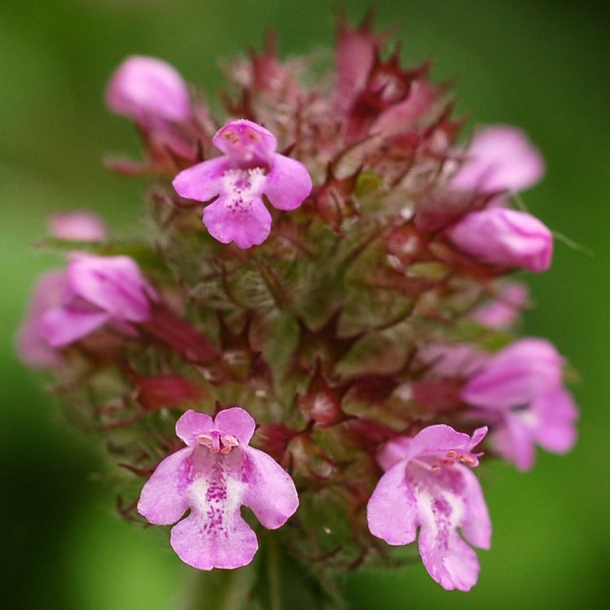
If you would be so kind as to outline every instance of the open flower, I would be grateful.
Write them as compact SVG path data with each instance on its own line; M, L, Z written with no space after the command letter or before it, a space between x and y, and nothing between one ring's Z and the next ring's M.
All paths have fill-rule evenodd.
M576 434L574 424L579 414L571 396L562 385L562 359L553 345L546 340L530 338L517 341L497 354L482 371L471 378L461 390L462 399L489 412L490 416L497 416L500 420L491 435L492 443L502 456L515 463L520 470L527 470L532 467L535 459L534 447L536 443L551 452L564 453L570 450L575 442Z
M298 507L298 496L292 479L271 457L263 452L248 446L255 429L255 421L244 409L236 407L220 411L215 418L193 411L185 412L176 424L176 434L188 445L163 460L143 488L138 504L138 511L152 523L158 525L168 525L178 522L189 508L189 515L172 528L170 542L173 549L185 563L202 570L217 568L233 569L249 564L258 548L257 536L240 515L240 506L247 505L266 528L275 529L283 525Z
M207 201L218 196L217 200L204 209L203 221L212 236L222 243L234 242L240 248L245 249L263 242L269 236L271 225L271 215L263 203L262 194L266 195L271 204L278 209L291 210L298 207L309 194L312 187L311 179L305 166L297 160L276 153L277 143L275 136L262 127L248 120L237 120L229 123L219 130L211 140L224 155L198 164L179 173L173 181L173 186L181 196L199 201Z
M151 300L157 300L156 294L143 278L135 261L127 256L104 257L80 254L72 256L66 271L66 283L62 294L61 305L48 309L40 318L40 333L50 346L56 348L63 347L84 337L105 324L109 324L120 331L128 334L132 333L131 324L145 322L151 317Z
M399 437L386 443L377 459L386 472L378 483L368 503L368 522L371 533L392 545L405 545L414 542L419 527L419 548L423 563L431 577L445 589L469 590L476 583L480 567L475 552L458 534L459 527L464 538L474 546L487 549L490 545L491 525L487 509L478 480L469 468L478 465L478 455L471 451L485 436L487 428L477 429L472 436L458 432L449 426L440 424L427 427L413 438Z

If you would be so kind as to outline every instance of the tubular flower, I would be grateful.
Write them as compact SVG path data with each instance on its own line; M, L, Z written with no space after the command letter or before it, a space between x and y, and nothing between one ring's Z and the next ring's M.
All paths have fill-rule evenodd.
M367 507L368 522L371 533L392 545L405 545L414 542L419 527L419 549L423 563L431 577L444 588L467 591L476 583L480 567L475 552L458 534L459 527L464 538L474 546L486 549L490 546L491 524L480 486L470 468L478 465L478 455L471 451L485 436L487 428L479 428L470 436L458 432L449 426L438 424L424 429L413 438L399 437L387 443L378 456L379 463L386 471L374 490Z
M243 409L235 407L220 411L214 419L204 414L188 411L181 416L176 425L176 433L187 446L163 460L143 488L138 503L138 511L153 524L168 525L180 520L186 511L190 509L190 514L172 528L170 545L185 563L202 570L217 568L233 569L249 564L258 548L257 536L241 517L240 510L241 505L248 506L267 529L275 529L283 525L297 509L298 499L294 484L288 474L268 455L248 445L255 428L254 419Z
M277 143L275 136L262 127L248 120L237 120L229 123L219 130L211 140L224 156L205 161L178 174L172 184L180 196L201 201L207 201L217 196L217 200L204 208L203 221L212 236L222 243L234 242L240 248L245 249L261 243L268 237L271 227L271 216L261 199L264 193L274 207L281 210L291 210L297 208L310 193L312 184L308 171L303 164L296 160L276 153Z
M553 247L552 234L543 223L528 213L502 208L491 208L478 212L471 212L446 231L446 235L451 243L459 249L484 263L499 266L524 268L534 272L544 272L550 267Z
M521 471L532 468L535 458L534 447L536 443L553 453L564 453L570 450L575 442L576 434L574 425L579 413L569 393L562 387L561 374L562 359L552 344L545 340L529 338L517 341L497 354L481 372L471 378L462 389L461 396L466 402L486 410L491 416L496 415L500 417L500 423L491 434L491 440L498 452L508 460L514 462Z
M106 103L113 112L129 117L142 124L154 122L159 119L171 121L185 121L191 116L192 110L187 86L179 73L167 62L153 57L133 55L125 59L113 75L106 90Z
M68 265L66 275L66 285L62 295L62 304L46 311L41 319L40 332L50 346L57 348L65 346L84 337L103 325L108 324L119 330L128 334L132 333L130 324L148 321L151 316L151 300L157 300L156 292L144 280L134 260L126 256L104 257L80 254L74 255Z

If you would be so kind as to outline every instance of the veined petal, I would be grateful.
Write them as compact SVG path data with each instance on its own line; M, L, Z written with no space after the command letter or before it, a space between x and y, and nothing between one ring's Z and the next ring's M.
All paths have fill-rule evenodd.
M466 467L458 465L445 469L440 473L428 473L417 467L407 471L408 481L417 500L417 512L420 525L419 548L423 563L432 578L447 590L457 589L466 591L476 584L480 567L475 551L458 535L458 530L467 520L467 506L464 495L468 488L464 476L464 471L469 472Z
M189 461L194 449L186 447L164 459L158 466L150 478L143 487L137 507L139 513L145 517L151 523L158 525L168 525L174 523L180 519L189 507L187 492L188 487L191 482L191 477Z
M276 153L273 157L273 165L267 177L267 181L264 192L273 206L278 209L285 210L291 210L297 208L311 192L312 186L312 180L305 166L300 161Z
M405 545L414 541L416 537L417 519L416 501L406 479L405 462L399 462L389 469L380 479L368 503L367 510L368 527L373 535L382 539L392 545Z
M269 529L275 529L283 525L295 512L299 503L297 492L294 483L286 471L272 458L263 452L251 447L241 447L244 456L243 475L246 488L242 502L251 509L262 524Z
M246 484L235 474L243 458L240 452L233 451L221 459L202 448L194 458L194 469L196 475L191 484L188 493L188 502L191 508L191 514L172 529L170 541L173 549L184 562L199 569L208 570L215 568L233 569L249 564L259 546L254 533L241 517L240 510L246 488Z
M268 237L271 227L271 215L265 207L260 197L254 197L248 201L242 201L240 205L234 205L234 198L228 195L224 195L204 209L203 221L211 235L222 243L234 242L239 248L244 249L260 244Z
M222 190L222 182L224 173L231 169L230 160L226 157L218 157L203 162L186 169L179 173L174 179L172 183L175 190L180 196L198 201L207 201L220 194Z
M91 333L109 320L109 315L105 312L89 312L67 306L55 308L49 310L42 316L40 324L40 334L48 343L51 347L63 347L80 339Z

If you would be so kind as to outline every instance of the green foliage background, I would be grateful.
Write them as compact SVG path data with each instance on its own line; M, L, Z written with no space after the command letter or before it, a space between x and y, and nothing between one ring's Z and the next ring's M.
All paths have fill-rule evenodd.
M268 28L278 31L282 55L314 51L328 54L334 30L334 3L312 0L3 0L0 8L0 290L2 304L0 358L0 601L5 609L86 610L164 610L176 601L188 572L168 549L162 534L138 531L114 516L112 492L92 474L104 470L95 446L64 425L57 408L45 393L38 375L22 367L13 354L11 341L35 276L57 260L30 247L45 231L45 219L52 210L89 207L102 213L114 228L126 232L141 210L141 185L107 174L100 163L104 154L137 150L135 134L128 123L105 112L102 93L108 77L125 55L137 53L161 56L176 66L186 78L213 93L220 82L219 60L260 45ZM610 437L608 275L610 258L606 237L610 228L610 138L606 4L547 0L344 0L343 7L352 20L359 20L369 5L376 6L380 26L395 26L406 60L435 59L435 78L455 80L461 112L469 111L477 124L503 122L522 126L543 151L549 165L546 180L524 197L530 210L558 232L582 247L573 248L558 242L552 271L530 280L537 308L526 315L525 333L549 337L570 360L580 379L572 388L582 409L579 446L567 457L540 455L535 470L523 476L500 464L480 471L494 524L493 550L479 553L482 569L478 586L469 594L443 592L420 567L390 575L372 572L349 578L350 599L355 610L419 608L601 608L610 602L610 478L606 469Z

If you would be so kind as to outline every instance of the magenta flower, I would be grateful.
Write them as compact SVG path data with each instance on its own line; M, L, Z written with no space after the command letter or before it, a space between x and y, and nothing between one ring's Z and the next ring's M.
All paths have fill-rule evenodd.
M502 191L519 192L536 184L542 177L545 170L543 158L539 152L529 141L524 132L514 127L503 125L493 125L476 131L469 148L467 160L451 179L451 186L458 190L476 190L486 193L492 193Z
M487 428L479 428L470 436L456 431L449 426L440 424L427 427L413 438L399 437L386 443L377 459L386 472L379 481L368 503L368 523L371 533L392 545L405 545L414 542L419 527L419 549L423 563L431 577L444 588L467 591L476 584L480 567L476 554L464 539L474 546L486 549L490 547L491 525L487 509L478 480L469 469L478 465L478 455L471 451L485 436Z
M105 222L96 214L87 210L74 210L70 212L58 212L54 214L49 218L49 227L51 234L62 239L69 239L77 241L101 241L106 238L108 233Z
M211 142L225 155L198 164L179 173L173 181L173 186L181 196L199 201L207 201L218 196L216 200L204 209L203 221L212 236L222 243L234 242L240 248L245 249L263 242L269 236L271 225L271 215L263 203L262 194L266 195L271 204L278 209L291 210L299 206L311 191L312 182L306 167L295 159L276 153L277 143L275 136L262 127L248 120L237 120L227 124L216 133Z
M546 271L550 266L553 247L553 239L550 230L540 221L528 213L498 207L468 214L444 233L454 246L484 263L506 267L520 267L536 272Z
M562 384L562 359L552 344L544 340L531 338L518 340L497 354L483 371L471 378L462 389L461 396L463 400L487 411L492 419L500 419L491 436L492 443L499 453L508 460L514 462L519 470L527 470L532 467L535 459L534 445L538 444L550 452L565 453L571 449L576 439L575 422L578 417L578 411L570 395Z
M135 261L127 256L104 257L89 255L75 255L69 262L66 273L66 283L59 306L50 308L41 316L40 333L50 346L56 348L63 347L84 337L103 325L107 324L128 335L133 333L132 324L147 321L151 316L151 302L157 299L156 294L143 278Z
M255 421L244 409L235 407L220 411L214 419L207 415L193 411L186 411L176 423L176 434L188 445L161 462L142 490L138 504L138 511L152 523L158 525L170 525L180 520L186 511L190 509L189 515L172 528L170 542L173 549L185 563L202 570L217 568L232 569L249 564L258 548L256 535L239 514L241 505L248 506L267 529L275 529L283 525L298 508L298 496L292 479L271 457L263 452L248 446L255 429Z
M153 57L143 56L130 56L120 65L111 78L106 91L106 103L113 112L129 117L141 124L147 125L160 119L177 122L188 120L192 113L191 103L187 86L179 73L167 62Z

